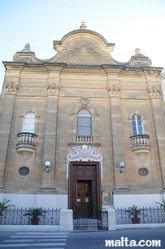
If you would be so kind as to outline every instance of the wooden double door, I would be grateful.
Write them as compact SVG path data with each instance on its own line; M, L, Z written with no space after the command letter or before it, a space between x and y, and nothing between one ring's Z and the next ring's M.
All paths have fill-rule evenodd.
M75 163L70 163L69 168L69 184L68 203L69 209L72 209L77 214L81 216L95 218L97 218L98 210L102 209L101 208L101 194L100 171L100 167L99 163L81 162L83 163L77 162L78 163L73 162Z

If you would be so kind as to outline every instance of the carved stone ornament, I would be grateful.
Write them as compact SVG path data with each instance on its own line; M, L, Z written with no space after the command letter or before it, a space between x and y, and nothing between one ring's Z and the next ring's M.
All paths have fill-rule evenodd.
M135 54L133 55L128 63L125 64L138 67L145 66L151 66L152 62L148 57L143 55L142 53L141 55L141 52L139 48L136 48L135 50Z
M48 95L58 95L58 91L60 90L60 84L56 84L54 81L53 83L49 84L47 88L47 91Z
M79 161L86 162L100 162L101 172L101 177L103 180L103 158L102 154L97 154L97 148L95 147L89 146L85 144L81 146L73 146L72 149L72 153L70 153L67 155L66 168L66 177L68 180L69 164L71 162L76 161L81 162Z
M160 79L163 80L165 79L165 68L164 68L161 73L160 75Z
M161 74L161 79L165 79L165 74Z
M16 84L13 82L9 82L8 84L8 82L5 84L6 94L16 94L18 88L18 84Z
M114 85L112 86L108 86L108 90L110 98L111 97L120 97L120 90L121 92L120 87L116 86L118 85Z
M13 57L13 59L14 61L25 62L29 63L34 62L36 62L43 61L41 60L36 57L34 52L30 50L30 43L26 43L24 47L24 49L20 50L22 51L16 52L16 53Z
M160 90L158 87L152 86L153 87L148 87L148 92L151 98L159 98L160 96L161 91Z
M80 99L81 103L84 107L87 106L89 101L88 98L84 97L82 99L81 97L81 101Z

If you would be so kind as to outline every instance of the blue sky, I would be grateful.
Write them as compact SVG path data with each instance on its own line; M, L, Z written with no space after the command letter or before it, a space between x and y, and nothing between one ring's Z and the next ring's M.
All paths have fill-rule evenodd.
M117 60L123 62L129 61L130 57L134 54L135 48L140 47L141 53L151 58L153 66L161 67L165 67L165 0L27 0L0 0L0 32L1 36L0 41L0 89L3 82L5 71L2 61L12 61L14 54L18 51L22 50L28 41L31 45L31 50L34 51L37 57L43 59L51 58L56 53L53 49L53 40L59 40L67 33L80 27L81 21L85 21L88 29L93 30L101 34L108 42L116 44L112 57Z

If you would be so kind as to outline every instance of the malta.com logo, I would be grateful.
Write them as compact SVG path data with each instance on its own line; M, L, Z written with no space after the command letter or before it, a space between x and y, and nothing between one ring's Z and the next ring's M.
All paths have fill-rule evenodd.
M137 247L135 248L140 247L152 247L150 248L157 247L161 247L161 240L141 240L137 242L136 240L129 240L128 237L120 237L120 239L118 240L105 240L105 247Z

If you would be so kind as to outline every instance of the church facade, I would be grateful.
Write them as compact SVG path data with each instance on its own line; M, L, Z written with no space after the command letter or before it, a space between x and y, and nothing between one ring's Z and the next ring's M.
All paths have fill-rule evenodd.
M46 60L38 59L30 49L30 44L26 44L24 49L14 55L13 61L3 61L6 72L1 96L0 113L0 199L10 199L11 203L19 207L36 207L63 208L86 212L90 217L96 217L99 209L112 207L127 207L135 204L139 206L153 206L164 197L165 183L165 122L164 115L165 111L160 79L161 67L151 67L151 60L137 49L129 61L125 63L117 62L111 55L115 47L115 43L109 43L99 33L89 30L83 22L79 29L69 32L59 41L53 41L54 48L57 52L53 58Z

